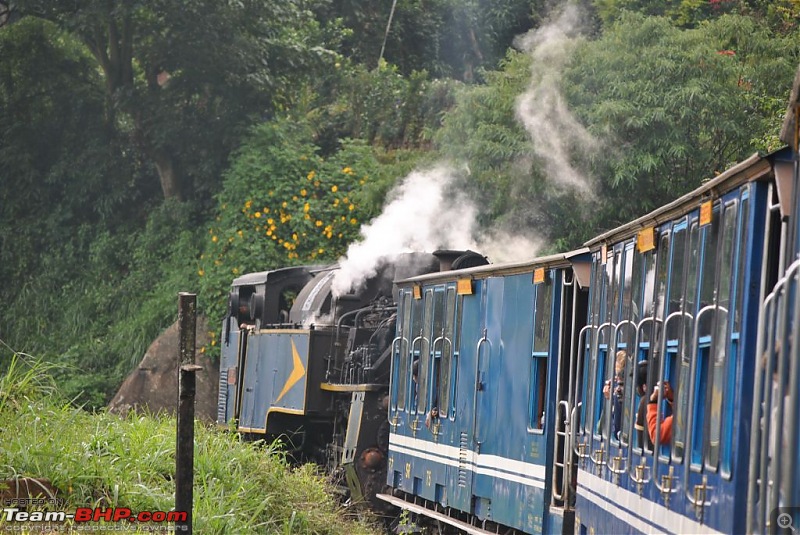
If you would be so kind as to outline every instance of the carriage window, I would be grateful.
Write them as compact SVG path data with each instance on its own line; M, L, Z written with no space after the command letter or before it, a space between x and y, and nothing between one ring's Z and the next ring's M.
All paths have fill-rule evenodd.
M674 391L672 457L675 462L680 462L683 458L685 443L685 424L686 408L690 387L688 380L690 371L693 347L693 340L692 336L697 284L697 272L699 253L699 229L696 219L691 224L689 233L688 254L685 266L686 290L684 295L685 305L684 310L689 316L685 317L682 322L685 327L679 353L679 366L676 379L677 384L672 387Z
M432 327L433 290L426 290L424 294L423 306L424 308L424 315L420 319L421 333L421 337L418 343L419 350L417 372L417 382L416 387L417 393L417 397L412 401L413 407L417 412L424 412L427 389L428 375Z
M588 331L585 342L588 347L588 352L584 356L584 371L583 376L585 383L582 390L585 394L582 410L582 421L586 432L591 434L594 423L592 415L594 410L595 384L592 373L596 359L596 342L593 329ZM600 319L600 307L602 292L603 266L601 262L600 252L596 252L593 259L593 271L590 289L591 295L591 309L589 314L592 325L598 326ZM580 349L586 352L586 347Z
M698 359L697 374L692 380L695 391L695 405L687 409L693 411L692 428L692 438L690 446L690 460L693 465L698 465L702 462L703 446L707 433L706 423L706 410L707 398L710 399L708 384L712 348L704 341L699 347L698 354L692 357ZM716 281L715 274L719 231L721 216L718 206L713 213L711 223L703 227L703 253L700 267L699 306L700 310L714 303L714 293L716 289ZM712 334L713 314L705 313L697 326L698 331L693 335L701 340L709 340Z
M454 350L453 342L455 314L456 294L454 287L448 287L446 295L445 318L439 370L440 378L438 393L439 403L437 404L441 417L447 417L450 404L449 396L451 380L450 376Z
M548 356L550 336L552 294L553 286L545 282L535 285L534 334L534 340L531 367L531 381L529 407L529 425L531 429L543 429L545 416L544 411L547 380Z
M633 260L631 287L631 320L637 324L643 317L641 313L642 309L642 270L643 256L634 249L632 256Z
M426 411L436 407L438 410L438 397L441 378L441 364L445 344L443 331L444 319L444 291L439 287L434 293L433 320L433 324L431 348L432 368L430 395L430 399L427 399Z
M716 469L719 461L723 398L725 391L725 379L727 355L729 346L728 331L728 311L733 272L732 266L736 265L734 256L737 218L737 207L735 201L725 206L724 219L718 276L717 304L715 332L713 343L713 362L711 392L709 411L709 436L706 458L706 466L711 469Z
M664 307L666 295L668 274L669 251L670 235L668 231L660 238L658 254L658 268L656 278L655 294L654 298L655 304L654 314L656 318L664 318ZM654 343L658 345L658 340L654 337Z
M739 245L737 276L737 285L733 317L733 331L739 333L741 328L741 317L743 308L745 288L744 283L746 276L746 258L747 256L745 248L748 240L749 222L749 197L744 197L741 201L741 216Z
M644 314L643 312L643 318L651 317L653 314L653 298L655 286L655 256L653 251L648 251L645 255L645 260L644 293L642 297Z
M632 271L633 267L634 249L631 243L625 249L623 265L622 284L622 311L621 320L632 320L631 307L632 292L631 287L633 274Z
M622 267L621 263L622 251L620 248L614 255L611 298L610 300L611 306L610 321L615 324L619 321L620 288L621 272Z
M396 395L397 402L395 406L402 410L405 406L406 394L409 370L409 343L413 336L410 330L411 306L411 295L410 291L405 291L402 300L401 313L398 318L399 323L398 328L399 344L399 357L396 366L396 374L397 380Z
M632 245L625 250L623 289L623 320L632 320L634 324L629 326L622 335L626 345L627 356L625 368L623 396L621 408L622 416L620 439L624 447L629 444L634 411L633 402L635 383L635 366L636 358L633 346L635 342L635 324L638 319L634 315L632 305L632 297L634 293L632 287L633 281L641 281L640 256ZM625 339L625 334L634 338Z
M450 369L451 377L450 415L454 418L456 414L456 394L458 391L458 364L460 356L460 343L464 301L464 296L457 296L456 302L455 321L454 327L455 331L453 341L453 347L452 351L453 359Z
M669 300L667 304L667 316L682 309L682 297L684 293L683 282L683 269L685 262L686 236L685 227L674 232L673 241L672 259L670 271L670 281ZM679 336L673 336L673 332L668 333L669 338L676 338ZM675 320L675 325L680 325L680 321ZM675 331L679 334L679 329Z

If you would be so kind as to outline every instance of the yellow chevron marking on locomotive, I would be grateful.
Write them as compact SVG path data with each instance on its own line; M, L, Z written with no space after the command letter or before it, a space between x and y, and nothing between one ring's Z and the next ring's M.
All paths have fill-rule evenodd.
M293 363L293 369L278 397L276 398L275 403L279 402L286 393L305 375L306 371L304 367L298 351L293 340L291 340Z

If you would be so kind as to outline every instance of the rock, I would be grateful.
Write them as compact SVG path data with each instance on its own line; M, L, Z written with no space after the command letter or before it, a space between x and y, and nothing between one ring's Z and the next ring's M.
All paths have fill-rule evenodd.
M165 331L151 344L137 368L129 374L108 406L109 412L125 415L130 411L157 413L164 411L175 415L177 400L177 363L179 351L178 323L176 322ZM199 350L209 343L207 320L203 317L197 317L196 363L204 368L196 374L196 418L208 422L215 422L217 413L217 402L219 375L219 365Z

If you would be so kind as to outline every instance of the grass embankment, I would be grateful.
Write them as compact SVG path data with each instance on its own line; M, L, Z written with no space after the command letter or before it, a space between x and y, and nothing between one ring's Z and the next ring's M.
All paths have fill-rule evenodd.
M59 498L68 500L67 510L86 506L127 507L134 511L168 511L174 507L175 418L131 415L127 419L105 413L91 414L66 402L59 394L49 375L48 366L39 362L31 363L16 354L0 384L0 479L21 476L48 478L60 491ZM293 469L272 445L242 442L236 434L209 428L198 424L195 429L194 533L269 533L284 534L307 533L341 534L377 533L377 529L359 521L348 520L331 495L323 478L319 477L310 465Z

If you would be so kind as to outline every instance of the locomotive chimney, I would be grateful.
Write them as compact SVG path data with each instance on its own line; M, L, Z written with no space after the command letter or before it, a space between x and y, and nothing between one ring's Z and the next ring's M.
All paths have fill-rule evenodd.
M476 252L469 250L437 250L432 253L439 261L439 271L441 272L485 265L489 263L486 257Z

